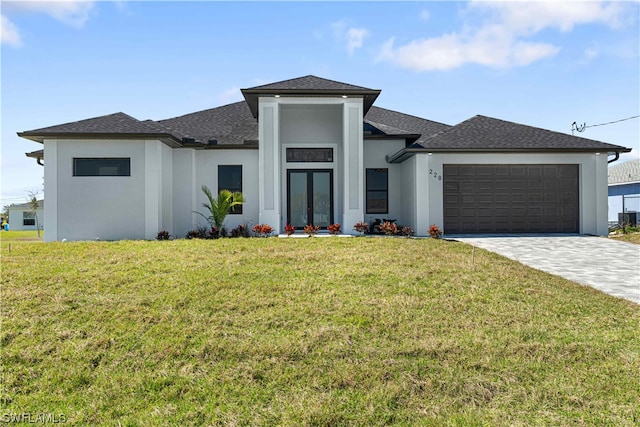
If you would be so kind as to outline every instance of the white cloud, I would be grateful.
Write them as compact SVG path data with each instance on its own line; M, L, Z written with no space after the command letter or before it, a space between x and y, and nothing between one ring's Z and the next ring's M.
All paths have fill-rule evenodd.
M590 1L584 2L567 1L509 2L492 2L475 0L471 2L471 7L495 12L500 22L507 28L518 34L534 34L546 28L555 28L564 32L571 31L576 25L594 23L601 23L613 28L620 26L624 7L621 3L611 2Z
M349 55L353 55L355 49L362 47L364 38L365 38L370 34L367 30L363 28L349 28L346 33L347 43L347 50Z
M425 9L420 12L420 18L424 21L428 21L430 18L430 13L429 11Z
M85 0L67 1L36 1L26 0L18 2L8 2L3 5L5 11L19 11L37 13L43 13L50 16L59 21L76 28L82 28L90 17L90 13L94 6L94 1Z
M20 47L22 44L19 32L15 26L8 18L1 14L0 19L0 43L15 47Z
M344 21L338 21L331 24L331 28L335 39L341 42L346 42L346 48L349 55L353 55L356 49L361 48L363 45L364 39L370 35L369 31L364 28L347 27L347 23Z
M467 18L461 31L430 38L417 39L396 47L394 37L388 40L382 46L376 60L389 62L414 71L445 70L456 68L468 64L477 64L490 67L503 68L528 65L539 60L557 55L561 48L549 43L529 40L543 30L550 28L565 32L571 31L575 26L593 23L603 24L613 28L619 27L624 18L624 6L618 3L588 2L496 2L472 1L464 13Z

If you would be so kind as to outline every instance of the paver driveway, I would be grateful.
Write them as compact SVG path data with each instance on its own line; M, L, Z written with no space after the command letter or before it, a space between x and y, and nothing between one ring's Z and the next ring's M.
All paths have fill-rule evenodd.
M563 277L581 284L587 285L617 297L621 297L640 304L640 245L599 237L575 235L543 235L507 236L458 235L445 237L491 251L534 268Z

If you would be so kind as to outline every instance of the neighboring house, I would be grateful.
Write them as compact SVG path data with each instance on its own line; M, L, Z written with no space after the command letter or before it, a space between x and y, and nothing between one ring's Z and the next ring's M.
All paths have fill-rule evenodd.
M39 225L40 229L43 229L44 211L44 200L38 200L38 209L34 212L31 206L31 203L26 203L13 205L8 208L9 216L9 224L10 230L37 230L36 225L37 224ZM37 215L37 222L36 221L36 213Z
M609 221L613 222L617 222L619 213L626 212L640 212L640 159L637 159L624 162L609 168L608 173L608 191Z
M323 227L336 222L349 234L356 222L388 218L413 227L418 235L427 235L430 223L438 225L447 233L517 233L540 232L579 233L603 235L607 233L607 156L631 151L623 147L478 115L453 126L373 106L381 91L308 76L241 90L244 101L160 121L140 121L122 112L17 134L44 144L44 151L27 154L45 163L46 217L46 240L77 239L154 239L161 229L179 238L203 220L193 211L203 211L201 186L243 191L246 201L237 212L227 217L228 229L241 224L267 223L279 234L288 222L300 229L307 223Z

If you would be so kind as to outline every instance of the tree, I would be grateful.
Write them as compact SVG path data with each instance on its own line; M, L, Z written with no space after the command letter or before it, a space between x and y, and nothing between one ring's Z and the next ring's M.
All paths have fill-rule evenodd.
M208 210L209 215L206 215L200 212L196 212L208 221L212 228L214 227L218 230L222 229L226 217L234 206L245 203L241 192L231 192L230 190L224 189L219 192L215 199L210 189L204 184L201 189L209 201L202 204L202 206Z
M38 238L41 238L39 221L38 217L37 212L39 206L37 198L37 193L30 191L29 194L30 199L29 202L28 202L32 212L34 213L35 221L35 223L37 231Z

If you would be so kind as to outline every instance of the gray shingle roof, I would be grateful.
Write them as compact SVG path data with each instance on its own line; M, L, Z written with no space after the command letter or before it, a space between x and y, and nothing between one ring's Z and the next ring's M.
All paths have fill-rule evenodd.
M619 184L635 182L640 182L640 159L635 159L615 165L609 168L608 173L608 184Z
M287 91L292 90L317 91L373 91L372 89L326 79L311 75L306 76L249 88L244 90L251 91L277 91L282 90Z
M174 118L157 121L162 126L180 133L186 137L193 138L198 142L206 143L210 140L216 140L218 145L242 144L246 141L258 141L258 122L252 115L246 103L242 101L236 103L188 114Z
M539 128L479 115L477 115L434 136L421 140L420 145L427 149L438 150L501 150L506 151L513 150L524 151L528 150L539 151L547 150L590 151L630 151L630 149L602 142Z
M156 137L173 146L190 145L191 140L201 147L213 147L210 141L221 147L242 146L255 147L258 139L257 96L281 94L285 96L357 96L363 98L365 116L364 121L372 132L371 137L381 137L380 132L390 135L406 137L409 142L416 142L406 150L414 152L423 149L445 151L492 151L523 151L576 150L629 152L628 148L479 115L453 126L382 108L371 106L381 91L320 78L311 75L241 90L247 102L240 102L159 121L146 120L142 122L122 112L69 123L18 133L22 137L41 142L47 137Z
M338 95L349 96L358 96L363 98L363 106L365 115L380 94L380 90L371 89L363 87L321 78L311 75L269 84L243 89L241 91L254 117L258 118L258 96L265 96L334 96Z
M116 113L73 122L18 133L18 135L39 142L43 142L43 137L50 136L96 135L107 136L121 136L140 135L172 137L179 140L181 138L177 135L173 135L171 131L152 121L140 121L122 112Z
M419 143L434 135L451 128L451 126L395 111L373 106L364 117L365 122L369 122L374 126L388 134L399 134L398 130L401 130L408 134L419 134L421 135L416 142Z

